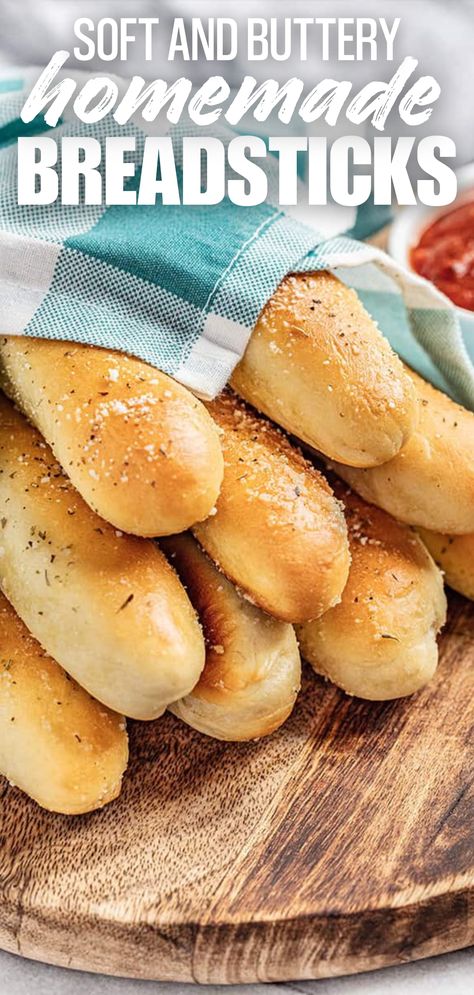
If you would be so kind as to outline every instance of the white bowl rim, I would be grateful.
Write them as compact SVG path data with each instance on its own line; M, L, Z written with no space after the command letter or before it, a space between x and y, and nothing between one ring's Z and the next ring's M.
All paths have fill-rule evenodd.
M404 207L398 211L390 228L387 248L391 256L399 263L407 267L413 271L410 261L410 251L417 243L419 234L436 218L448 213L464 201L474 197L474 161L459 168L456 172L458 183L458 195L452 204L436 208L419 205L415 207ZM474 311L459 306L453 305L460 314L474 321Z

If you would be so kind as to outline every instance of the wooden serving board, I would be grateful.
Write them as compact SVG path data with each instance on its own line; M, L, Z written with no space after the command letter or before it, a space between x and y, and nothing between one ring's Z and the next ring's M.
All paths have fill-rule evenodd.
M221 983L311 978L362 971L460 948L474 942L474 608L460 597L452 596L437 679L412 699L380 704L351 699L308 672L295 712L285 727L268 740L242 745L222 744L191 731L170 715L152 724L131 723L131 764L121 798L101 812L75 819L44 813L18 791L0 780L0 945L6 949L60 965L140 978Z

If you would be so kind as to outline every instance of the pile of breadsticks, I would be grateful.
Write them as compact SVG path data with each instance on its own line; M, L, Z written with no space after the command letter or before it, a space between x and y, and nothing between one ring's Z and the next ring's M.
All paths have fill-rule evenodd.
M249 740L273 732L291 713L300 685L300 650L315 670L353 695L378 700L412 694L431 678L437 663L436 636L446 617L441 565L449 584L469 597L474 595L474 417L402 366L352 290L327 273L286 277L263 311L228 390L206 405L172 379L137 359L97 348L6 335L0 338L0 547L0 771L45 807L65 813L86 812L117 796L128 757L125 717L153 720L167 709L199 731L226 740ZM282 429L304 444L304 454Z

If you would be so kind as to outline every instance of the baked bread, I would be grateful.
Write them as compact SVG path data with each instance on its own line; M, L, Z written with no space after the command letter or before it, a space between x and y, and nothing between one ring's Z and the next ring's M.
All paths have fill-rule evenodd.
M238 394L291 433L331 458L355 466L373 466L391 459L408 439L416 425L417 410L414 390L399 360L366 311L356 293L327 271L287 276L261 313L244 355L234 372L231 383Z
M135 718L152 719L163 713L169 702L188 693L197 682L204 664L204 641L195 613L177 576L153 541L126 535L104 522L86 505L62 471L42 437L0 393L0 586L26 625L48 653L97 699L119 712Z
M181 531L207 516L214 505L219 491L223 470L219 441L212 422L203 405L185 388L142 361L111 351L89 346L20 337L0 337L0 385L44 436L62 467L89 506L105 519L123 531L149 537Z
M327 677L350 694L373 700L393 699L412 694L429 681L436 669L438 656L436 635L446 618L446 602L441 574L416 533L374 506L369 505L343 485L335 483L336 493L344 502L352 559L349 577L340 602L320 619L296 628L301 652L317 672Z
M108 803L118 795L128 756L127 734L124 719L95 701L52 660L29 633L6 599L0 593L0 772L29 795L43 807L55 812L74 814L89 812Z
M470 599L474 601L474 533L463 535L445 535L428 531L424 529L418 529L419 534L435 561L444 573L445 581L450 587Z
M347 578L349 559L346 528L343 514L326 481L271 423L251 411L230 392L225 392L207 406L220 429L225 466L223 483L214 514L192 530L204 549L225 574L259 606L277 618L289 622L303 621L317 617L339 600Z
M474 414L457 404L412 371L408 371L417 392L420 415L418 428L397 456L383 465L369 469L357 469L339 464L331 464L338 474L366 499L382 508L401 521L437 532L461 534L474 532Z
M218 570L189 533L163 540L162 544L188 593L202 623L206 642L206 663L198 683L186 697L170 705L170 711L197 730L219 739L233 741L256 739L270 734L284 722L291 712L300 686L301 668L298 647L292 626L273 618L248 602Z

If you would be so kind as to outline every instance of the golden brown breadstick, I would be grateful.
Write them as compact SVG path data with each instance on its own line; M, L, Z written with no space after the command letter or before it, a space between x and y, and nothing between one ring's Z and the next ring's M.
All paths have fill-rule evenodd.
M249 603L216 568L190 535L186 534L162 540L162 544L186 589L202 623L206 642L206 664L198 684L186 697L170 706L172 712L187 723L202 732L219 739L234 741L255 739L273 733L286 719L292 710L300 686L301 668L298 647L292 625L276 620Z
M232 386L241 396L290 432L329 457L354 466L372 466L393 458L415 429L417 412L414 390L399 360L366 311L355 292L328 272L295 274L285 278L264 309L252 334L245 353L231 379Z
M52 660L30 634L5 598L0 593L0 772L46 809L67 814L79 814L101 807L118 796L128 757L127 735L124 719L95 701Z
M442 570L445 576L445 582L452 588L470 599L474 601L474 533L463 535L445 535L428 531L424 529L418 529L419 534L436 562Z
M350 694L374 700L397 698L411 694L421 688L433 676L438 660L436 635L446 618L446 603L441 574L415 532L374 506L369 505L343 485L335 484L336 494L342 498L345 505L352 559L349 578L340 603L320 619L296 628L302 654L319 674L323 674Z
M44 436L62 467L90 507L119 529L143 536L155 536L180 531L206 517L215 503L223 474L222 458L217 434L204 406L183 387L142 361L112 351L83 345L7 336L0 338L0 385Z
M343 514L326 481L302 456L271 423L253 413L229 391L207 406L220 428L225 465L224 478L215 514L193 529L196 538L223 572L257 604L275 617L289 622L302 621L317 617L339 600L348 575L349 559L346 529Z
M153 541L127 536L98 518L77 493L37 431L0 394L0 586L31 632L51 655L91 694L106 705L134 718L151 719L162 713L169 702L188 693L197 682L204 664L204 642L197 619L181 583Z
M338 474L366 499L382 508L403 522L438 532L460 534L474 532L474 414L459 405L411 371L407 371L417 391L420 414L418 429L395 458L381 466L368 469L357 469L339 464L331 464Z

